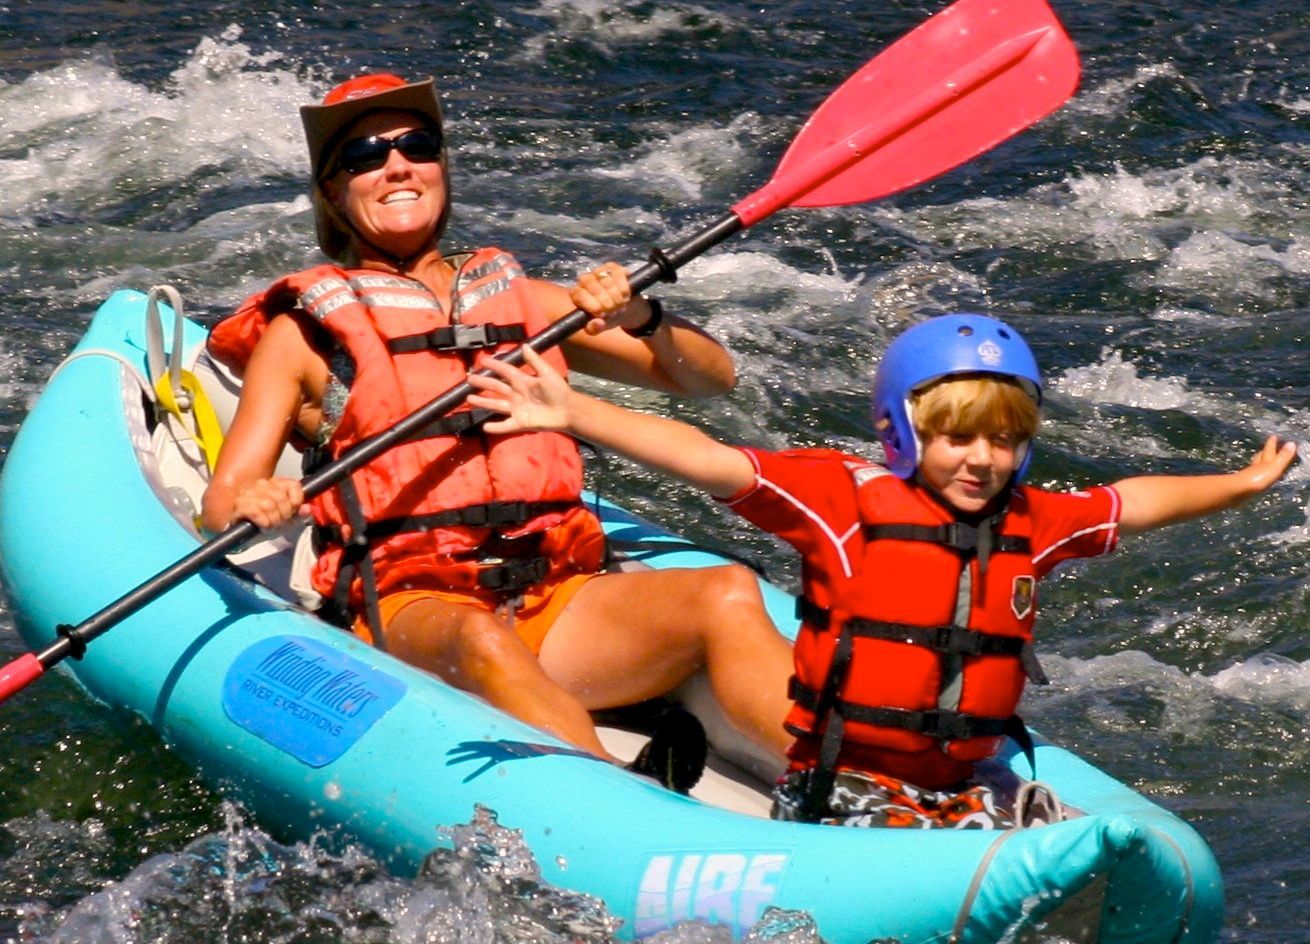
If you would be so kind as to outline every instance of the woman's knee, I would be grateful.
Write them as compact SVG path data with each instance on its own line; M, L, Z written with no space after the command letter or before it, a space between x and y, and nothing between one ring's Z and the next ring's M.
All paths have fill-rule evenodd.
M511 629L490 613L473 613L461 621L454 634L450 655L451 661L461 677L472 687L481 687L494 677L528 660L534 660L533 655Z
M767 617L762 594L755 573L743 565L731 564L698 571L696 583L699 598L695 603L696 611L702 613L708 626L729 629L740 626L744 622L759 621L761 616Z

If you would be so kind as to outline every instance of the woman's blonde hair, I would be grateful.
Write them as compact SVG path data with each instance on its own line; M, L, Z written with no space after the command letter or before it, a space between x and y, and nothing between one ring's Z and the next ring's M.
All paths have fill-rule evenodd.
M913 424L920 438L925 440L935 435L1010 435L1020 442L1030 440L1035 436L1040 420L1039 407L1027 389L1017 379L991 375L953 375L945 378L914 394L911 399Z

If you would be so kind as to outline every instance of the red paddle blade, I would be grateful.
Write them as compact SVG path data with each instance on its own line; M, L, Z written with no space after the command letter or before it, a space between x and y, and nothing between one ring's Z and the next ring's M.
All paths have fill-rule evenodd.
M17 692L21 690L45 672L44 667L35 654L27 653L11 662L0 669L0 702L4 701Z
M798 134L768 184L732 208L747 227L782 207L834 206L869 201L913 186L962 164L1050 114L1071 96L1079 79L1079 61L1072 43L1045 0L959 0L894 43L852 76L823 103Z

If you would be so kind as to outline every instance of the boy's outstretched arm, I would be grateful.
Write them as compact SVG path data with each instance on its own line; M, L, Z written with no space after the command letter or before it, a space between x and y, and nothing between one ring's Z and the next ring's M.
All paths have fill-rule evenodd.
M755 468L745 454L680 421L650 414L634 412L571 389L566 380L530 348L525 348L526 370L489 358L478 364L496 373L495 378L471 374L468 381L479 391L468 398L471 405L505 414L505 419L487 422L483 428L489 433L500 434L529 430L558 430L611 449L651 469L677 477L720 498L731 497L755 482Z
M1280 444L1276 437L1271 436L1246 467L1231 473L1191 476L1148 476L1125 479L1113 485L1122 502L1119 528L1126 533L1140 532L1201 516L1236 505L1265 491L1283 477L1296 455L1296 444L1290 441Z

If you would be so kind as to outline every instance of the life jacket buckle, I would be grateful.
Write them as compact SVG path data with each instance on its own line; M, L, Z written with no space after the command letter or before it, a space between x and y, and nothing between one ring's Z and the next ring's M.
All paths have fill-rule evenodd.
M451 348L456 349L484 348L490 346L494 343L488 336L487 325L474 325L456 324L452 326L452 335Z
M524 559L508 560L501 558L487 558L480 562L486 567L478 572L478 584L485 589L512 595L545 579L550 573L550 561L542 556Z
M529 520L531 516L528 503L524 501L511 501L469 506L459 510L460 522L466 526L478 528L487 527L518 526Z
M953 522L944 526L945 536L945 543L953 549L966 553L976 552L978 545L978 529L959 522Z
M944 631L944 642L950 647L949 651L960 655L971 656L978 656L984 653L988 641L984 634L962 627L952 626L940 628Z
M950 652L954 651L952 644L956 634L953 626L936 626L931 629L931 637L924 642L928 647L938 652ZM907 639L907 642L914 642L914 639Z

